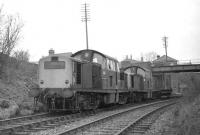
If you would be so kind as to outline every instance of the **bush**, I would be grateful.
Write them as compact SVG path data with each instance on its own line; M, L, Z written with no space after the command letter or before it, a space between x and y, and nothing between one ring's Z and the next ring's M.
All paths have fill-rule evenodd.
M19 111L19 114L23 116L26 115L30 115L34 113L33 110L23 109Z
M173 127L176 127L177 131L177 135L197 135L199 134L198 127L200 123L200 121L198 121L200 117L200 78L200 74L196 73L183 73L180 79L181 82L187 85L187 88L184 89L183 94L184 95L183 97L177 105L176 104L175 110L173 113L174 120Z
M4 100L0 103L0 107L4 109L7 108L9 108L10 105L8 101Z
M198 127L200 123L200 121L198 121L200 114L199 115L200 105L200 96L198 96L192 102L185 104L186 103L185 101L181 101L181 102L177 104L175 110L173 114L174 120L173 127L177 127L176 130L177 130L176 133L178 135L199 135Z
M17 112L19 108L17 104L13 101L4 99L0 99L0 104L4 107L0 108L0 119L6 119L16 115Z

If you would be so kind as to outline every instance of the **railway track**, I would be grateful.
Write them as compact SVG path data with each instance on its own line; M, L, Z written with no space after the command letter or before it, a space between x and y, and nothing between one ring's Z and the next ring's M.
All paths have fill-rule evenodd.
M3 120L0 120L0 134L12 134L12 130L13 131L18 128L19 128L23 125L26 125L24 124L34 120L37 121L39 121L40 120L51 116L50 113L40 113L38 114L25 116L12 118Z
M151 126L159 116L163 113L169 108L168 105L165 106L165 105L152 111L148 112L129 124L124 128L115 134L116 135L132 135L134 134L141 135L145 134L146 131L150 129Z
M168 102L164 101L153 103L143 105L122 110L113 112L112 114L106 115L97 119L90 121L91 122L82 123L58 133L55 134L58 135L85 135L119 135L126 134L141 133L141 134L145 132L144 129L149 129L146 127L150 127L152 121L150 122L148 121L147 123L143 122L142 124L135 124L140 122L139 121L143 120L152 114L166 107L175 103L175 101L169 100ZM135 125L135 127L132 126Z
M74 117L78 117L79 114L66 115L56 114L52 115L51 113L41 113L41 114L26 116L22 117L18 117L10 119L2 120L0 122L0 134L5 135L21 135L30 134L31 132L35 132L37 131L46 129L55 127L56 126L57 126L67 119L73 119Z
M0 120L0 127L4 126L8 126L7 125L12 123L17 122L28 120L40 118L51 115L48 113L40 113L38 114L25 116L21 117L17 117L3 120Z
M13 118L4 120L0 120L0 135L2 134L5 135L28 135L34 132L39 132L37 131L49 129L59 126L63 124L68 124L75 121L78 121L78 119L86 117L94 114L95 113L101 113L99 112L103 111L104 109L99 109L95 112L93 111L89 111L81 113L74 114L52 113L43 113L35 115L26 116ZM117 108L117 106L114 107L106 109L105 110L110 110ZM126 107L125 105L124 107Z
M118 106L105 109L98 109L96 112L92 111L82 113L63 115L52 115L48 113L45 113L34 115L22 117L20 117L4 120L0 120L0 134L5 135L26 135L33 134L38 135L40 131L42 135L43 134L47 131L52 129L53 131L55 127L61 127L61 129L63 125L70 127L72 127L69 125L77 122L78 123L82 123L81 120L85 119L89 120L91 118L90 117L94 116L94 120L96 120L103 117L112 115L117 112L120 111L122 112L128 108L132 107L133 108L138 109L144 107L142 106L147 106L148 104L143 105L140 104L136 105L125 105L120 107ZM153 104L152 105L157 103L151 103L148 105ZM53 134L57 133L57 131L52 133ZM73 124L76 126L79 124ZM45 130L44 132L41 130ZM164 101L163 101L161 102L166 102Z

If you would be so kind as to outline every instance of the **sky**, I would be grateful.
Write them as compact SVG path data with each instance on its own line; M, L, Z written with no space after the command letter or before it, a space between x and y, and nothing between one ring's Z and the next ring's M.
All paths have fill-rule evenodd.
M74 53L79 50L86 49L85 24L81 20L82 13L81 8L85 2L89 4L90 16L90 21L88 25L89 49L94 49L112 57L117 58L119 61L124 59L126 55L132 55L133 58L137 59L149 52L155 52L161 56L165 54L162 38L164 36L168 36L168 55L178 60L189 60L200 59L200 0L83 0L5 0L0 0L0 5L2 5L5 14L19 15L23 22L24 26L21 32L21 37L16 48L15 49L29 50L31 61L38 61L43 56L48 55L48 49L53 48L57 54L58 53L70 52Z

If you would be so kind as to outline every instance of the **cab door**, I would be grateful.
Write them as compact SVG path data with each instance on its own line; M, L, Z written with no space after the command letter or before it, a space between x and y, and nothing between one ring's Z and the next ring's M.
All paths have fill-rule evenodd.
M102 87L101 71L101 65L96 63L93 63L92 70L92 87L95 89L101 89Z
M74 82L73 87L76 88L81 88L82 86L82 63L74 61L73 66L74 64L73 69L73 80Z

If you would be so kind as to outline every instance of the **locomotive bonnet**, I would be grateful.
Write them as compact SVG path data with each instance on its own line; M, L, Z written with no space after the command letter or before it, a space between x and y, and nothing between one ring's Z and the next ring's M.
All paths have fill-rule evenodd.
M42 92L46 94L46 96L52 96L63 97L68 98L73 96L73 92L70 90L70 86L71 88L73 82L72 79L72 59L70 59L71 53L55 54L50 50L49 56L41 58L39 62L39 87L42 91Z

